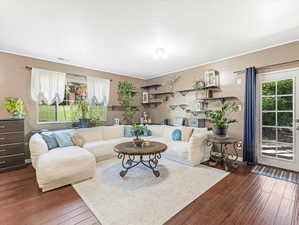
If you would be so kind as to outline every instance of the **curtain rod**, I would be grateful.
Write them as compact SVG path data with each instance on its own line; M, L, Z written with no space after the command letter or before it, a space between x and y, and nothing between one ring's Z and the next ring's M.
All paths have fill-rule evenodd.
M257 68L256 68L257 70L264 69L269 68L267 67L279 66L288 64L293 63L299 62L299 60L294 60L292 61L285 62L269 65L265 66ZM233 72L233 73L237 74L241 73L245 73L247 71L245 70L241 70Z
M87 75L78 74L70 73L66 73L66 74L78 76L85 76ZM31 70L32 70L32 67L30 66L25 66L26 69ZM111 83L112 81L112 79L108 79L110 80ZM104 77L103 79L105 79Z

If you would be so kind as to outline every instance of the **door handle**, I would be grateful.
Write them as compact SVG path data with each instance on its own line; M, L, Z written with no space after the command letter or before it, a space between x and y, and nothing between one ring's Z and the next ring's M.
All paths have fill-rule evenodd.
M0 139L1 140L5 140L5 138L3 137L1 138Z
M0 152L6 152L6 149L0 149Z
M0 125L0 129L3 129L7 127L3 125L1 127Z
M0 164L5 164L7 162L5 161L0 161Z

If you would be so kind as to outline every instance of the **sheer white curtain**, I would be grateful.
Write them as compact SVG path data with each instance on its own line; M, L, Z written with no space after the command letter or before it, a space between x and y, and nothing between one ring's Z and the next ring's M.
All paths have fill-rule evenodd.
M110 80L106 79L99 78L87 76L87 90L88 100L90 104L96 102L94 103L100 104L104 104L102 105L107 106L109 102L110 90Z
M32 68L31 85L31 95L33 100L38 103L42 100L47 104L50 105L57 101L59 105L64 99L65 91L65 86L66 74L61 72L50 71L36 68Z

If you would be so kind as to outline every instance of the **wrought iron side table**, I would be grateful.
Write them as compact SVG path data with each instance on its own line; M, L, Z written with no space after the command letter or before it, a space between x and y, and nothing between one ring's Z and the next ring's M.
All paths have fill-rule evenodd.
M225 170L228 171L231 167L236 168L240 165L237 162L238 157L238 152L242 147L242 143L238 140L234 138L229 137L225 138L220 138L209 136L207 140L208 147L210 147L210 160L212 160L212 162L210 162L210 165L216 165L223 162L224 164ZM228 147L231 146L231 148ZM218 149L216 148L219 147Z

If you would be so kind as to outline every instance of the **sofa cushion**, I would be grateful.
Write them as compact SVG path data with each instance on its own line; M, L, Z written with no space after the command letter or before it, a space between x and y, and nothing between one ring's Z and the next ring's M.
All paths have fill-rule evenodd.
M180 129L175 129L172 133L172 140L175 141L181 141L181 139L182 133Z
M40 156L38 159L36 166L37 179L40 185L44 185L52 182L58 180L72 176L75 176L88 168L95 168L95 159L93 155L88 151L77 146L69 146L71 147L56 148Z
M83 138L85 143L87 142L103 140L103 127L99 126L100 127L89 128L79 129L74 132L74 135L78 135L82 137Z
M193 128L192 136L199 136L204 133L207 133L208 132L207 128Z
M54 148L57 148L59 145L54 134L44 134L42 133L40 134L43 139L46 143L48 147L49 151L50 150Z
M72 137L73 136L69 133L67 132L64 132L60 133L54 133L54 135L56 139L59 146L60 147L64 147L73 146Z
M187 142L181 141L171 141L166 143L166 145L168 146L167 150L162 154L169 157L171 159L184 160L188 160L188 155L189 145Z
M74 134L72 138L72 140L74 144L75 145L80 147L84 147L83 146L85 143L85 139L81 136L78 134Z
M159 137L163 136L164 126L165 125L149 125L147 126L150 131L151 129L152 135L153 136L161 136Z
M103 126L103 134L104 140L108 140L116 138L119 138L124 136L124 131L123 126Z
M106 159L112 158L115 154L114 150L114 146L120 143L130 141L133 139L131 138L122 137L120 138L106 140L91 142L84 144L83 148L88 150L89 152L93 153L96 158L97 161L100 161Z

